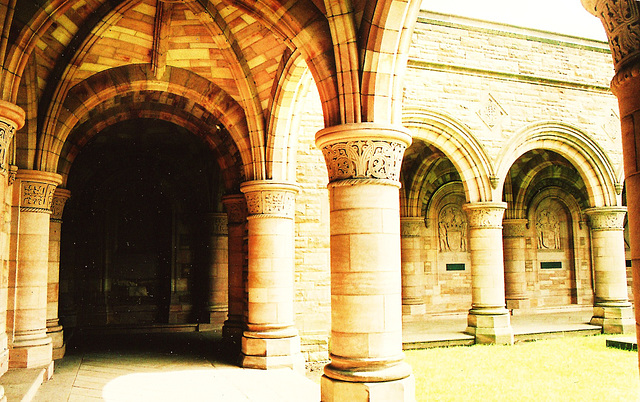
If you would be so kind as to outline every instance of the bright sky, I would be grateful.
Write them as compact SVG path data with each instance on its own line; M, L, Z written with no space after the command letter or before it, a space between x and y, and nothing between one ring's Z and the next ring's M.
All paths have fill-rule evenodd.
M588 13L582 6L580 0L479 0L423 0L421 5L423 9L444 13L492 21L506 23L513 25L566 34L605 41L607 40L605 32L600 20Z

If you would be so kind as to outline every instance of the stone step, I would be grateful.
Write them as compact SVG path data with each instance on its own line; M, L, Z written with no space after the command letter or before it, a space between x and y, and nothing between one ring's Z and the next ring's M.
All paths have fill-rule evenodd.
M48 366L44 367L27 369L19 368L8 370L0 379L0 384L4 390L4 396L0 400L2 401L15 402L13 401L27 402L31 401L35 396L39 388L42 384L50 379L53 374L54 368L54 364L52 361Z
M606 339L606 346L626 350L633 351L637 351L638 349L637 341L636 337L622 337L618 338Z

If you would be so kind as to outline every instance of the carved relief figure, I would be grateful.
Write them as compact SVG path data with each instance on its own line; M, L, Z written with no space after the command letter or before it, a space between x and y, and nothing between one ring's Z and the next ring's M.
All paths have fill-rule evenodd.
M543 249L556 250L560 249L560 239L559 220L555 213L546 208L539 211L536 222L538 245L538 249Z
M467 223L463 212L460 207L453 205L448 205L441 210L439 215L438 226L440 251L444 252L449 251L466 251L467 245Z

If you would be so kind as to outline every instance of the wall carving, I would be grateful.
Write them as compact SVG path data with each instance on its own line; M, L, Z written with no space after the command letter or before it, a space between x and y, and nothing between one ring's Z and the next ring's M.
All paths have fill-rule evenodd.
M404 143L392 141L354 140L355 141L340 142L327 145L322 148L327 166L330 181L354 178L364 178L385 179L399 181L401 164L406 147Z
M22 190L21 197L20 211L25 212L33 212L50 213L53 200L53 195L57 185L47 183L28 181L22 181L21 190Z
M524 237L526 233L527 229L528 219L505 219L502 224L503 226L503 237Z
M636 0L618 0L614 1L604 0L598 0L595 4L595 13L602 22L607 34L615 65L617 71L623 63L640 49L640 25L638 7Z
M441 209L439 215L438 224L439 246L441 252L455 251L464 252L467 250L467 223L463 211L459 206L450 204Z
M422 218L418 217L401 217L401 237L420 237L420 232L424 222Z
M537 242L538 249L557 250L561 249L559 219L555 212L548 209L541 209L538 213L536 218Z

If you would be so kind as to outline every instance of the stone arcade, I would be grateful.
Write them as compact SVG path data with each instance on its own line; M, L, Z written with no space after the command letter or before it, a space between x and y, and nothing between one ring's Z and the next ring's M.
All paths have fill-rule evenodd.
M592 322L612 334L633 330L631 294L627 272L640 266L636 237L640 232L635 140L640 40L638 4L634 1L583 0L584 7L602 19L612 44L489 23L419 11L420 1L355 0L351 2L215 0L0 0L2 72L0 76L0 305L0 375L10 367L44 367L65 354L65 334L82 329L191 326L221 330L244 367L304 369L304 361L329 359L321 384L323 400L414 400L414 378L402 355L402 323L436 313L468 313L468 329L478 343L513 343L510 316L524 310L592 306ZM632 212L626 224L626 199Z

